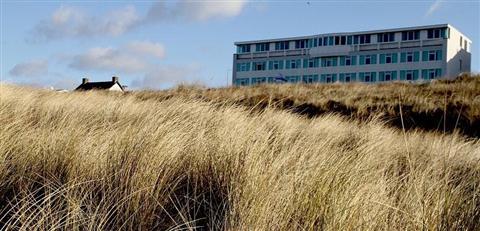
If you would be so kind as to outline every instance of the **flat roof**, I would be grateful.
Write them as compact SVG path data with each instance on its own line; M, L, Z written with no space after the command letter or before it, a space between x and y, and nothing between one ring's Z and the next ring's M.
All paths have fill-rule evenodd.
M452 27L454 27L449 24L432 24L434 25L417 26L411 27L407 27L388 29L383 29L366 31L352 32L346 32L326 33L306 36L290 37L281 38L273 39L267 39L257 40L243 41L235 42L234 45L241 45L259 43L272 42L296 40L307 39L314 37L321 36L330 35L328 36L345 35L349 35L372 34L377 33L394 32L412 30L417 30L435 28Z

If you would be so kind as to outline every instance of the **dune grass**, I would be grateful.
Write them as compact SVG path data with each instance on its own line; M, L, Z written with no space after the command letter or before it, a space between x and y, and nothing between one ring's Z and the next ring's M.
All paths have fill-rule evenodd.
M480 217L480 141L453 134L447 135L389 128L379 119L361 122L326 114L310 119L291 113L270 108L258 112L232 104L220 106L214 102L174 96L160 100L141 98L136 94L123 95L103 92L60 93L3 85L0 89L0 223L3 229L28 230L62 229L71 230L175 230L179 229L270 230L312 229L333 230L478 230Z
M367 84L362 83L340 84L275 84L259 85L251 87L235 87L211 89L198 87L181 86L172 90L135 92L134 94L141 99L152 99L161 100L182 97L188 99L196 99L223 104L228 103L244 106L258 110L274 107L281 109L286 109L299 114L313 117L334 112L354 119L367 120L372 117L380 117L389 125L397 128L416 129L422 129L427 131L450 132L459 131L468 136L480 138L480 76L472 76L466 75L453 81L438 81L430 83L420 84L403 83ZM401 111L399 105L403 106Z

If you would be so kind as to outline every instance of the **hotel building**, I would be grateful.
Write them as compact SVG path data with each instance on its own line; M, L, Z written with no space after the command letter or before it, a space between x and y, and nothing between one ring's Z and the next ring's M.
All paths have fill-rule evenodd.
M233 56L233 70L232 81L234 85L250 85L254 84L286 82L293 83L316 83L349 82L426 81L443 78L454 78L461 73L470 72L471 58L471 40L449 24L435 25L379 30L356 32L334 33L309 36L239 42L235 42L238 51Z

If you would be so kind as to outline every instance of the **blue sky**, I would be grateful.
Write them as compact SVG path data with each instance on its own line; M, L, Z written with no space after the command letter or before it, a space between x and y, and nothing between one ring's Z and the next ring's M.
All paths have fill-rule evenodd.
M1 1L1 78L3 82L39 86L71 89L77 86L83 76L95 81L108 80L113 75L119 76L122 83L132 89L151 88L166 88L182 83L196 83L212 87L225 86L231 75L232 55L235 51L234 42L238 41L318 34L322 33L370 30L444 23L450 23L472 40L472 71L480 72L480 48L478 44L480 36L480 1L386 1L341 1L200 1L180 0L171 1Z

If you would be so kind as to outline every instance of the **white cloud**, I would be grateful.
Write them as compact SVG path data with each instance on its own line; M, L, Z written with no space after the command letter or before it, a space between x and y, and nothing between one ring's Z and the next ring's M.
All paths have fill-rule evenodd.
M135 27L139 23L140 19L136 12L135 7L129 6L109 12L105 16L100 18L88 15L79 8L68 6L60 6L52 15L50 19L41 21L35 26L31 32L31 41L46 41L56 39L72 37L89 37L106 35L113 36L118 36Z
M110 70L123 72L132 73L143 71L148 67L144 60L139 57L135 56L125 53L121 50L116 49L108 47L105 48L101 47L97 47L89 50L86 53L75 55L69 65L71 67L78 70L83 70L112 71Z
M152 67L156 65L155 61L159 60L165 56L165 50L163 44L146 41L133 41L118 48L108 47L95 47L88 50L84 53L74 55L69 58L69 66L75 69L85 71L109 71L129 73L144 73L149 71ZM152 60L151 56L157 58Z
M35 77L45 75L48 73L48 61L46 60L34 60L30 61L17 64L9 71L9 74L13 76L20 77Z
M425 12L425 17L428 17L432 15L432 14L438 10L442 3L443 2L439 0L435 0L430 6L426 13Z
M126 45L126 49L132 53L138 54L142 54L151 55L158 58L163 58L165 55L165 49L163 45L158 43L154 43L147 41L133 41Z
M234 17L239 15L243 9L247 2L248 1L243 0L233 1L201 1L189 0L185 0L178 3L175 9L174 7L174 12L181 16L191 20L198 21L204 21L208 20L212 18L221 18Z
M31 37L27 40L32 41L48 41L56 39L69 38L85 38L97 36L119 36L137 27L153 23L158 23L171 20L204 21L216 18L221 18L234 17L239 15L245 7L247 0L215 1L179 0L174 3L168 4L161 2L154 3L149 9L147 14L142 16L138 14L134 6L127 6L110 11L99 17L93 16L88 14L79 8L71 6L61 6L53 12L50 18L41 21L35 25L31 32Z

